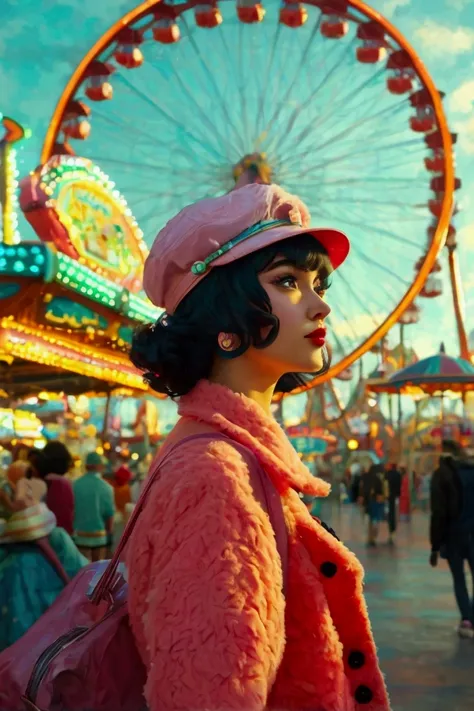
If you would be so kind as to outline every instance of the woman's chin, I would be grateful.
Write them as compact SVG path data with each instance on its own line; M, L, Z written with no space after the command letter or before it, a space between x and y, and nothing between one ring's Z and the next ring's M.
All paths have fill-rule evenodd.
M323 369L325 363L324 362L323 351L324 350L320 349L315 352L311 360L311 367L305 372L313 373L317 373Z
M312 374L316 374L321 371L324 366L324 360L322 356L319 358L314 358L309 361L304 362L296 363L292 366L291 370L286 371L288 372L297 373Z

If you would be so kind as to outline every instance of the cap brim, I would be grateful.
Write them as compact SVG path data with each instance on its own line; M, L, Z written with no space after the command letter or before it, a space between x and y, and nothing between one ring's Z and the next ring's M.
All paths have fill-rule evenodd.
M212 267L228 264L256 251L289 238L303 234L311 234L326 250L334 270L337 269L346 259L350 250L350 243L348 237L342 232L336 229L323 227L317 228L313 227L303 228L297 225L283 225L257 234L235 246L213 262Z

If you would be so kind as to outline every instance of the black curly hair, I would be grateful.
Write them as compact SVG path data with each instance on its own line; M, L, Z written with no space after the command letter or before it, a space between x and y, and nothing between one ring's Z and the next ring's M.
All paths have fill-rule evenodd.
M39 477L43 479L49 474L53 473L60 475L65 475L69 470L73 463L73 458L67 447L61 441L49 441L42 450L32 449L28 455L28 460L34 468Z
M242 354L251 346L261 349L271 344L279 333L279 320L273 313L269 298L258 279L258 275L279 255L286 257L295 267L309 271L318 271L321 281L327 288L332 267L325 248L312 235L304 234L266 247L227 265L215 268L180 303L174 314L137 330L134 335L130 357L133 364L144 372L144 380L156 391L176 398L190 391L200 379L209 378L216 354L223 355L216 342L219 332L235 333L240 339L240 347L224 356L235 358ZM277 390L286 392L303 383L306 377L315 378L313 374L288 374L280 379ZM324 367L320 373L325 372L329 365L329 356L326 351ZM262 329L271 326L270 332L264 339L261 335Z

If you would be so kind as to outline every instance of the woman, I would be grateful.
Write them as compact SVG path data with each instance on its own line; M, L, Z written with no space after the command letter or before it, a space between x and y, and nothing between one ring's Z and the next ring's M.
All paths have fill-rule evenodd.
M324 322L331 309L324 299L331 272L345 260L349 247L346 236L334 230L309 228L309 214L303 202L275 186L253 184L185 208L160 231L145 265L144 287L150 300L167 311L157 323L136 333L131 356L155 391L179 398L179 420L159 454L174 446L146 502L131 539L128 558L130 618L136 641L149 672L145 692L150 711L178 709L306 709L332 711L387 711L389 705L362 593L362 568L354 556L310 514L299 494L326 496L330 486L310 474L269 412L276 386L286 389L302 378L294 373L321 373L327 368ZM261 465L281 498L287 530L288 565L285 580L272 524L252 491L249 474L249 457L242 455L242 444Z
M29 459L33 475L44 480L47 486L46 505L55 514L57 525L65 530L70 536L74 532L74 497L72 484L65 476L72 466L73 458L67 447L59 441L52 441L47 443L43 450L32 450L29 455Z
M88 562L79 552L68 534L62 529L57 527L54 515L42 502L16 510L6 522L0 533L0 651L11 645L23 635L52 604L63 589L66 583Z

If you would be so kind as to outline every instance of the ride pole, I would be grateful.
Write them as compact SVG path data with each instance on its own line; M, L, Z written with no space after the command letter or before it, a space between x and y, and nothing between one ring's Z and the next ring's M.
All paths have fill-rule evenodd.
M402 458L403 448L402 418L403 417L402 406L401 391L399 389L398 394L398 427L399 449L399 457ZM402 370L405 366L404 336L404 328L405 324L401 321L399 322L400 330L400 362Z
M459 264L456 253L457 243L447 245L448 253L448 259L453 302L459 342L460 356L465 359L470 360L468 340L465 325L465 321L464 298L460 274Z

